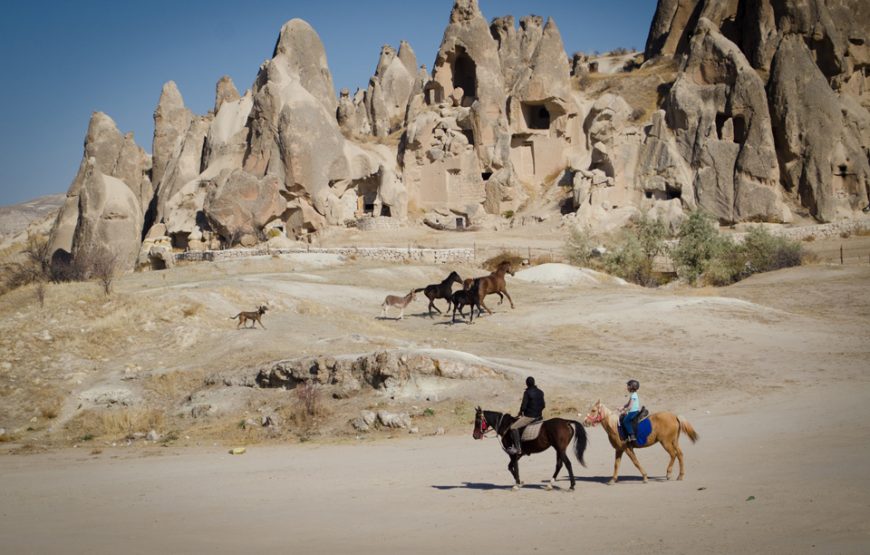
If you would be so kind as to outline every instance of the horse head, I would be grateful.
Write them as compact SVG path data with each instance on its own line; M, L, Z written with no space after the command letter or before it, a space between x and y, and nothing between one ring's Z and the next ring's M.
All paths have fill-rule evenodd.
M593 426L601 422L605 417L606 410L599 399L590 409L583 421L584 426Z
M510 261L505 260L500 263L497 268L497 272L505 273L509 273L511 276L515 276L515 273L512 268Z
M461 285L462 281L462 280L459 274L455 271L451 271L451 273L450 273L445 281L447 283L451 283L455 282Z
M416 297L416 294L417 290L415 289L411 289L410 294L409 292L410 301L414 301Z
M474 426L473 433L473 438L476 440L482 439L484 434L483 426L485 426L485 420L483 417L483 412L480 406L476 407Z
M466 291L470 290L472 288L474 281L472 278L466 278L462 284L463 286L463 290Z

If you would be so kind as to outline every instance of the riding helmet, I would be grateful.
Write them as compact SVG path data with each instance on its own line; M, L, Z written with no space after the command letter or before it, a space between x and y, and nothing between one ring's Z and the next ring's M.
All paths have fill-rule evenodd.
M531 376L530 376L526 378L526 385L527 387L531 387L535 386L535 379Z
M639 382L636 380L632 379L627 382L627 386L631 391L635 391L639 390Z

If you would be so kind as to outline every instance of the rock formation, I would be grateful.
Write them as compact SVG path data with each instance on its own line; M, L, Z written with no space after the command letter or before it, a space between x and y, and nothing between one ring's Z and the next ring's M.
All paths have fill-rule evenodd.
M430 74L419 64L409 43L382 47L369 84L353 95L345 88L337 99L323 44L311 25L295 18L282 26L271 58L263 63L250 89L241 94L228 76L215 86L214 110L202 116L190 112L174 82L165 83L154 116L153 155L149 156L103 114L94 114L87 133L83 160L50 237L52 252L67 262L89 242L111 242L130 267L161 268L171 265L172 250L251 245L278 234L300 240L329 226L357 225L362 230L377 217L428 224L441 229L499 219L498 215L543 209L563 184L572 186L565 222L597 230L615 229L643 211L676 226L687 210L704 209L726 224L747 221L790 222L796 212L822 222L851 217L867 204L870 187L870 7L864 0L660 0L647 39L642 77L654 81L647 98L639 101L615 80L612 87L588 87L599 59L578 53L568 60L556 21L537 15L496 17L488 23L475 0L455 0ZM599 71L627 71L620 60Z

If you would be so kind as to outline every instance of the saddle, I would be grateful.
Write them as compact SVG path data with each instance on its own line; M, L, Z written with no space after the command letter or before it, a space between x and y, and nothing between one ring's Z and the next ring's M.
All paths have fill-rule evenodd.
M640 431L639 424L644 421L648 419L649 413L645 406L642 406L640 410L636 416L632 420L632 426L635 431ZM626 437L624 430L623 422L623 418L619 418L619 434L622 439Z
M528 425L521 429L521 441L530 441L535 440L538 436L543 423L543 419L539 418Z

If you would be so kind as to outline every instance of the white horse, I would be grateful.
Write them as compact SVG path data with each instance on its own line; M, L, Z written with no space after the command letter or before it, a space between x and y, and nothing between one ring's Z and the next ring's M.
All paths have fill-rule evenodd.
M412 289L406 296L401 297L393 295L388 295L382 304L382 312L381 317L385 318L387 314L387 307L400 308L400 313L397 319L402 320L405 307L416 298L416 291Z

